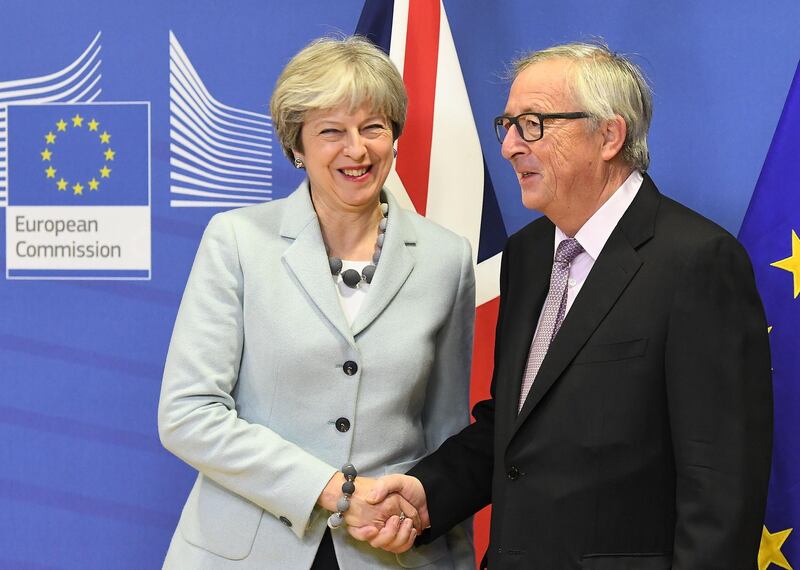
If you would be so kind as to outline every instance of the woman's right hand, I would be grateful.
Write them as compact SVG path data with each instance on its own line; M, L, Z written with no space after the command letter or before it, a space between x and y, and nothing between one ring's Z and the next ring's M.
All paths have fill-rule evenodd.
M395 493L389 495L382 502L373 505L367 502L367 498L375 485L376 479L360 476L355 479L355 492L349 499L350 507L344 513L344 523L353 528L370 527L381 530L392 516L404 518L399 524L413 527L414 536L423 530L420 516L416 508L399 494ZM345 479L341 472L337 472L331 479L323 490L317 502L321 507L332 512L337 512L336 503L343 496L342 489Z

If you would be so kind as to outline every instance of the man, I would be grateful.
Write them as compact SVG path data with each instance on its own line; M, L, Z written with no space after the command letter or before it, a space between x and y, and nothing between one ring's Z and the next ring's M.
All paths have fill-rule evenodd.
M755 568L770 466L772 411L767 326L746 252L733 237L716 225L659 193L646 172L649 160L646 138L651 116L651 93L638 67L601 45L568 44L536 52L518 62L504 115L495 120L503 154L517 173L524 205L545 215L509 238L503 257L492 398L474 406L475 423L450 439L406 475L389 476L382 481L374 501L393 491L401 492L427 516L431 526L417 541L429 541L489 503L493 504L490 547L484 560L490 569L664 569L731 570ZM353 535L390 550L408 548L414 536L409 523L389 522L384 529L350 529Z

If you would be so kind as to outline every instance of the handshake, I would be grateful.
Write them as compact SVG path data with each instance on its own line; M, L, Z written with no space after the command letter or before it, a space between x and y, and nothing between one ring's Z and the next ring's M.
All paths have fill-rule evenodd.
M359 541L368 541L371 546L395 553L405 552L412 547L417 536L430 525L427 508L425 491L419 480L413 477L398 474L385 476L377 479L365 477L358 477L355 490L349 500L349 506L342 514L348 533ZM341 472L337 472L324 489L317 502L321 507L337 513L337 502L342 498L342 486L346 479Z

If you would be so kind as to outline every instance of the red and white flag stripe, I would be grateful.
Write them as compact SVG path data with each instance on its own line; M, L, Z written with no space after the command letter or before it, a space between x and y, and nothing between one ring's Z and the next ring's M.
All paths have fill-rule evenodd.
M426 0L394 0L390 57L402 74L409 96L408 118L403 136L399 139L395 173L391 174L387 184L406 206L467 238L471 242L476 272L477 304L481 305L499 296L500 253L478 264L478 258L484 185L483 157L476 126L446 13L441 2Z
M398 158L387 184L403 205L466 237L471 242L476 278L476 322L470 397L472 404L488 397L492 370L496 322L499 304L499 276L501 253L497 252L478 263L485 189L484 162L477 130L456 49L443 3L435 0L395 0L393 5L391 38L388 44L390 57L402 74L409 96L408 116L403 136L398 140ZM478 561L488 545L490 509L486 508L475 517L475 546ZM365 11L371 3L367 0Z

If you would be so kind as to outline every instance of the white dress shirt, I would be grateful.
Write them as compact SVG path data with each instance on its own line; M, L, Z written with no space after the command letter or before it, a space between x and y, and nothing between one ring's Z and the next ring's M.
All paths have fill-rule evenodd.
M597 211L590 217L574 236L584 250L575 258L570 266L569 271L565 318L610 235L634 199L643 181L643 176L638 170L634 170L625 181ZM553 258L560 242L569 238L560 228L556 227L554 239ZM541 313L537 325L537 332L541 318Z

